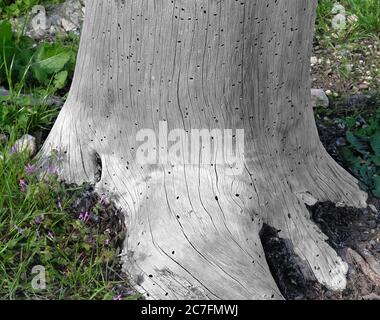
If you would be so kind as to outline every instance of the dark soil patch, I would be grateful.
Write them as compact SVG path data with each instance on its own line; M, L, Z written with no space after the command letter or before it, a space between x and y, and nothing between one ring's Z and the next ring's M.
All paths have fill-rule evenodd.
M318 290L320 286L317 282L309 279L304 276L310 274L309 269L303 264L301 260L294 252L289 241L279 238L277 231L268 225L265 225L261 231L260 236L271 272L281 292L286 299L291 300L316 299L318 298Z

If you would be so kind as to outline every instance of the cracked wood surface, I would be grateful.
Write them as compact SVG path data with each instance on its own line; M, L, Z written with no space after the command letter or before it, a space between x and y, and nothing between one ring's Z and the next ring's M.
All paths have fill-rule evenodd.
M86 2L86 14L74 80L66 103L41 153L43 163L55 159L62 170L62 179L78 183L89 181L95 183L97 191L111 198L124 210L127 233L123 253L124 268L135 288L151 299L283 299L268 268L259 233L264 223L276 228L282 238L288 239L294 250L309 266L318 281L330 288L339 290L345 287L347 266L325 242L326 238L311 220L305 204L326 201L357 207L366 206L366 194L359 190L356 180L334 162L320 143L312 112L310 92L310 60L316 0L123 0L94 0ZM165 121L170 129L245 129L245 161L242 175L228 176L223 165L171 165L141 166L135 162L137 148L136 135L140 129L149 128L158 131L159 121Z

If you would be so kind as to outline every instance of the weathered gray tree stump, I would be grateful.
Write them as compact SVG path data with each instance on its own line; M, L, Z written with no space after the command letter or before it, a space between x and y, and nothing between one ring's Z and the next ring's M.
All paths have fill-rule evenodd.
M305 204L313 204L317 201L331 201L349 206L366 207L366 194L359 190L356 180L332 160L321 145L314 120L310 92L310 64L316 0L87 0L85 19L75 76L68 99L41 153L44 160L55 153L62 171L61 178L74 183L93 182L98 191L113 199L124 211L127 228L123 259L125 268L135 288L153 299L202 298L219 299L282 299L268 267L259 234L264 223L278 229L281 237L287 239L301 259L310 266L317 280L331 289L345 288L347 266L325 241L325 237L311 220ZM136 162L136 152L140 144L135 138L140 129L150 128L158 133L159 121L164 121L170 129L245 129L245 160L240 174L227 175L228 165L142 165Z

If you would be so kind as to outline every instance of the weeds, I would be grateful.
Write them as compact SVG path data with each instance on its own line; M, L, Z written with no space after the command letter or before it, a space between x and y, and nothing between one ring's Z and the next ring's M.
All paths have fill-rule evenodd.
M36 43L28 37L17 37L12 31L11 23L6 22L0 22L0 85L5 85L10 91L12 95L18 96L24 90L29 90L44 87L49 94L52 94L59 90L63 89L71 79L74 69L76 57L77 45L68 41L60 40L54 43L46 43L48 42ZM29 87L24 86L27 82Z
M380 32L380 6L378 0L343 0L339 1L325 0L318 0L317 21L317 37L321 39L332 41L340 43L353 42L359 39L373 38L379 38ZM333 12L333 8L336 3L342 4L345 9L345 13L347 20L347 28L337 33L337 32L332 29L332 21L335 14ZM326 38L326 35L331 36Z
M96 196L88 186L76 187L66 186L58 182L55 168L50 169L43 179L37 179L35 163L28 163L27 155L15 153L6 155L0 162L0 250L0 268L2 276L0 280L0 297L4 299L94 299L133 298L127 286L127 280L123 278L117 256L119 247L123 238L123 225L121 216L113 206ZM32 286L35 275L31 272L35 266L41 266L46 273L46 288L36 288Z
M374 100L376 104L373 113L368 115L357 112L356 114L342 118L342 122L347 127L346 136L347 145L341 148L341 153L347 166L351 171L360 181L364 190L372 192L376 197L380 197L380 107L379 109L380 101L379 97L375 97Z

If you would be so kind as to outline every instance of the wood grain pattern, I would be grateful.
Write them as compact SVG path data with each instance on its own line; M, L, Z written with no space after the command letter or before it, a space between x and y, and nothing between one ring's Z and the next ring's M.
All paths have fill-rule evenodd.
M366 206L366 194L359 190L356 180L334 162L321 145L314 121L310 93L310 60L316 0L94 0L86 2L86 14L75 75L68 99L41 153L41 165L55 158L62 170L62 180L79 183L89 181L96 184L96 189L111 198L124 210L128 232L123 251L124 268L129 273L132 284L150 299L283 299L269 271L259 236L263 222L280 230L280 236L288 240L298 255L308 263L318 281L333 289L344 289L347 266L327 244L324 236L311 220L305 203L327 200L350 206ZM166 121L170 129L245 129L245 161L243 175L228 176L223 165L195 166L141 166L135 161L136 133L143 128L158 130L159 121Z

